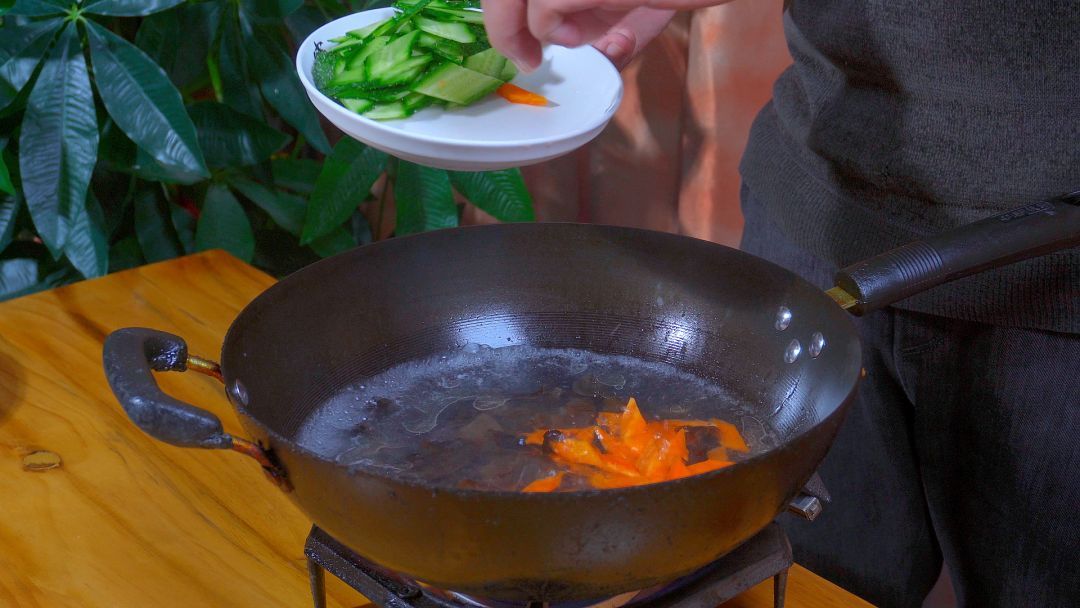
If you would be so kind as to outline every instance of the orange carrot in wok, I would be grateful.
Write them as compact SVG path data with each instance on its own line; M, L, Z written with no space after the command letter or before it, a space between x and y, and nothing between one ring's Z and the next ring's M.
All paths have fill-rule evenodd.
M536 492L551 492L557 489L565 476L565 472L559 472L553 476L538 479L525 486L522 491L531 493Z

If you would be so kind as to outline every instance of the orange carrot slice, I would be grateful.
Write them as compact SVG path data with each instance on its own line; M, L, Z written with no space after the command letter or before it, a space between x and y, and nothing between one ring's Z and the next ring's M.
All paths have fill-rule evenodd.
M538 106L548 106L548 101L545 97L509 83L505 83L497 89L497 93L505 99L513 103Z
M691 475L696 475L724 468L732 465L734 463L730 462L713 460L705 460L692 465L688 465L687 468Z
M729 449L744 453L749 452L749 448L745 441L734 424L719 420L713 419L713 424L719 431L721 445Z
M525 492L552 492L558 488L562 481L566 473L560 472L552 476L536 480L525 486L522 491Z

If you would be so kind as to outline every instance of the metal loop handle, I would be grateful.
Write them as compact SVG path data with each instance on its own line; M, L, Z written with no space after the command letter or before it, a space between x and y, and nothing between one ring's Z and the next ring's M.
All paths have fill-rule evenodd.
M289 485L284 473L257 444L224 432L220 419L214 414L169 396L162 391L152 375L152 371L195 371L223 380L218 363L187 354L187 343L179 336L146 328L125 328L111 333L104 342L103 359L106 377L113 392L129 418L143 431L156 439L176 446L215 449L232 449L255 459L277 485L288 491Z

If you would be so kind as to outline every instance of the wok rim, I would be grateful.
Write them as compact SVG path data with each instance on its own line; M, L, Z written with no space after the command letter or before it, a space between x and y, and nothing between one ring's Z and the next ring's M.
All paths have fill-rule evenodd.
M701 482L733 474L734 470L764 461L835 417L845 415L848 405L852 402L861 379L861 357L846 394L828 415L803 430L788 437L778 445L731 466L687 477L635 486L619 488L527 493L513 490L491 490L440 486L415 480L400 478L369 467L353 465L346 466L313 451L270 428L234 399L231 390L224 391L235 411L275 442L285 445L293 452L345 471L350 476L364 475L382 481L435 493L443 492L462 497L498 497L537 501L561 501L602 496L631 495L638 492L660 491L683 484ZM756 255L700 238L652 230L603 224L588 224L576 222L536 222L525 223L460 226L401 236L368 244L318 261L276 282L253 299L237 314L223 337L220 362L226 388L233 381L224 357L226 347L235 336L236 328L243 317L272 297L274 292L289 288L288 284L301 274L310 275L318 267L359 252L403 246L396 243L420 239L428 235L467 231L478 232L501 229L518 230L541 226L556 226L583 230L627 232L652 235L671 240L691 240L721 251L738 253L780 270L792 280L808 287L829 305L839 307L825 292L791 271ZM861 347L862 341L850 314L845 314L848 328Z

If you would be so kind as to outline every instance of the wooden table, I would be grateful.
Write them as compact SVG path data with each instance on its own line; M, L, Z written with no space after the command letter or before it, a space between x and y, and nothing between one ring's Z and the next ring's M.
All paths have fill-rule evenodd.
M101 365L101 345L108 332L124 326L147 326L175 333L187 339L191 352L215 359L226 329L242 307L274 280L222 252L209 253L144 267L0 304L0 606L23 607L304 607L311 606L302 547L311 522L263 477L262 471L251 460L226 451L179 449L150 439L128 421L106 384ZM229 432L242 433L217 381L197 374L161 374L158 379L167 393L217 413ZM789 608L868 605L796 565L789 578ZM360 595L328 576L330 606L349 607L367 604ZM771 586L765 583L727 605L742 608L771 606ZM56 468L40 469L55 453L62 461Z

